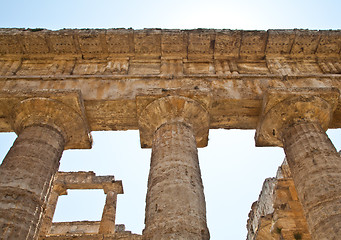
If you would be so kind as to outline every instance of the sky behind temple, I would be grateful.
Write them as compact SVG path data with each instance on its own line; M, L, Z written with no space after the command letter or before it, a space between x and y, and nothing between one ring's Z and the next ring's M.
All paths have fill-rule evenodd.
M86 0L30 1L0 0L0 27L33 28L45 28L53 30L68 28L131 28L135 29L152 28L182 29L205 28L254 30L281 29L341 29L341 0L329 1L302 0L270 1L265 0L251 1L187 0L157 1L148 0L134 1L106 1L102 0L90 1ZM246 238L246 221L252 202L257 200L265 177L273 177L284 158L283 150L279 148L254 148L254 131L238 130L210 130L208 147L199 150L199 157L206 197L208 226L210 230L212 240L237 240ZM93 132L94 144L92 150L69 150L64 152L60 167L60 171L93 171L98 175L115 175L117 180L122 180L125 194L118 196L117 223L125 224L127 229L140 234L144 226L144 209L151 150L140 149L138 131L127 131L123 132ZM69 191L69 195L60 197L54 220L59 221L88 220L99 220L105 200L103 191ZM15 139L15 134L1 133L0 138L0 158L4 157ZM338 150L341 146L340 130L328 132Z

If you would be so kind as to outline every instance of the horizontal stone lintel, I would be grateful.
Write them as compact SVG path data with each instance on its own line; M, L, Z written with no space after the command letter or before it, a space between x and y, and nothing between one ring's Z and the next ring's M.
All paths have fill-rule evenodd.
M283 87L287 88L304 87L328 88L332 87L341 89L340 82L341 76L337 74L322 74L306 76L290 76L270 75L266 76L254 75L244 75L232 77L202 76L171 78L165 78L157 76L147 76L124 77L112 76L70 76L65 78L36 76L24 77L0 77L0 88L5 91L32 91L48 89L57 90L67 90L76 89L81 91L84 102L85 112L91 131L112 130L121 130L138 129L136 97L140 95L159 96L178 90L191 92L195 94L211 94L211 105L209 110L210 118L210 129L220 128L229 129L255 129L259 120L264 93L270 88ZM6 111L0 108L0 132L6 132L13 131ZM336 128L341 127L341 105L338 104L328 128Z
M101 234L97 233L100 226L100 221L75 221L73 222L53 222L50 233L45 237L41 238L40 240L44 239L57 240L67 240L71 239L86 240L116 240L121 239L138 240L142 240L142 235L135 234L125 229L125 225L121 224L115 224L115 233L111 234Z
M9 29L1 28L0 33L0 54L30 55L63 54L102 55L132 56L137 57L152 57L185 56L192 59L206 57L211 57L262 58L269 55L279 56L283 55L298 56L317 55L340 56L340 30L301 30L297 29L291 30L245 31L246 30L206 29L180 30L176 29L146 29L142 30L124 29L68 29L53 31L42 29Z
M118 194L123 194L123 188L122 181L116 180L114 176L98 176L93 172L58 172L54 180L54 186L58 188L71 189L103 189L105 193L112 191L116 192Z

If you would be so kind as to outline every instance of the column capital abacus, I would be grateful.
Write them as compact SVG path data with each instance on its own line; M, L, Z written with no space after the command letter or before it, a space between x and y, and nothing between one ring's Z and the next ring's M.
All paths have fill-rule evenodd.
M182 123L193 128L194 134L196 138L197 147L203 147L207 146L210 119L208 111L210 102L210 96L208 95L197 96L194 98L178 95L172 95L168 96L161 96L157 97L153 96L139 96L136 98L138 119L138 124L140 132L141 148L151 148L154 134L158 128L164 124Z
M256 131L255 139L256 141L256 146L283 146L282 139L283 130L293 125L308 122L318 123L324 130L327 130L333 114L337 106L340 93L338 89L334 88L275 88L270 90L264 95L261 116Z
M68 192L66 187L62 185L54 185L52 189L52 191L53 191L57 194L59 195L57 196L68 195Z
M91 148L92 142L90 131L86 117L83 102L80 91L68 91L51 90L47 91L31 91L27 92L15 91L6 91L0 92L0 105L1 109L9 120L13 130L18 134L25 128L33 125L49 126L55 129L61 133L65 141L65 149L87 149Z
M116 182L108 183L104 183L103 186L103 190L105 194L108 194L109 192L113 192L117 194L122 194L124 193L123 188L123 186L122 181L114 181Z

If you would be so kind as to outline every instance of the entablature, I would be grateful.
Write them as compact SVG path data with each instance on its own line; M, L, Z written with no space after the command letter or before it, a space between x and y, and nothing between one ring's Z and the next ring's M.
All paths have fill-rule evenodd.
M137 96L166 96L178 91L199 95L211 95L211 105L208 110L210 118L210 128L241 129L255 129L259 120L264 93L270 88L341 88L341 30L314 31L310 30L279 30L257 31L203 29L189 30L146 29L142 30L124 29L90 29L79 30L67 29L56 31L41 29L0 29L0 89L7 91L67 90L77 90L81 92L87 117L91 131L106 130L119 130L138 129L138 121L136 101ZM334 128L341 127L341 107L339 103L329 127ZM0 111L0 131L13 131L5 113Z
M112 130L121 130L138 129L136 96L166 96L175 92L189 92L193 95L211 94L211 105L209 111L211 129L221 128L230 129L255 129L258 123L264 94L270 88L302 88L306 87L319 88L336 88L341 89L341 74L327 74L299 76L284 76L271 74L266 76L256 75L221 76L209 75L205 76L201 75L184 76L175 78L169 77L158 77L145 75L124 77L114 76L69 76L65 77L33 76L0 76L0 89L8 91L33 91L50 89L59 90L66 90L75 89L81 92L84 103L85 112L91 131ZM0 111L0 131L4 132L13 131L6 112ZM341 127L341 105L338 104L329 127L334 128Z

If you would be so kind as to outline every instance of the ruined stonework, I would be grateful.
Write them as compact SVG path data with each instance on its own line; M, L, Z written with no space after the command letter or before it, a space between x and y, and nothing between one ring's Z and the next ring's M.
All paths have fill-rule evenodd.
M209 129L256 129L255 143L257 147L274 146L283 147L291 174L267 180L259 200L253 207L248 224L248 239L292 239L337 240L341 234L341 159L325 132L329 128L341 128L340 82L341 78L341 31L281 30L255 31L200 29L195 30L129 29L98 29L52 31L41 29L0 29L0 132L16 132L18 137L0 168L0 238L5 239L181 239L206 240L210 237L206 221L206 208L197 149L208 145ZM142 237L115 229L116 190L92 183L91 187L104 188L107 198L101 222L52 224L53 208L60 194L65 194L65 187L53 183L64 149L87 149L92 147L91 131L124 130L139 129L141 148L152 148L151 164L146 201L145 227ZM90 174L91 181L101 179ZM71 224L75 232L68 236ZM84 186L69 184L76 188Z
M105 239L116 240L120 239L125 240L141 240L143 236L126 231L124 225L115 225L117 198L117 194L123 194L123 189L122 182L115 180L114 176L97 176L92 172L58 172L55 176L53 182L53 186L42 221L42 223L39 234L39 240L58 240L77 239L81 240L90 239ZM52 222L53 217L59 195L67 195L67 189L102 189L106 195L106 202L104 207L101 221L88 221L66 222Z
M285 160L278 170L276 178L269 178L265 180L261 193L259 197L258 201L254 202L251 209L247 223L248 235L246 240L288 240L305 239L310 240L311 236L309 232L308 227L301 203L299 201L290 170Z

